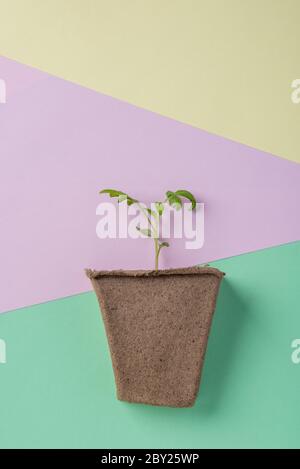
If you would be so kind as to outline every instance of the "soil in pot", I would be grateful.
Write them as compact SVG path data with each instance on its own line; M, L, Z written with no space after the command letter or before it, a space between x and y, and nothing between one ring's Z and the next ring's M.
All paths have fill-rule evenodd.
M215 268L207 267L194 267L189 268L154 271L102 271L86 270L86 274L90 278L100 305L110 349L116 384L118 399L123 401L173 407L189 407L193 405L197 396L210 327L220 284L224 274Z

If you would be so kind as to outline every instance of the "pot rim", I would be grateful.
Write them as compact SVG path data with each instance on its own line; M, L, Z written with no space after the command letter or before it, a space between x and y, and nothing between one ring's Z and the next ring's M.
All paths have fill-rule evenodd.
M88 278L93 279L100 277L138 277L149 278L162 276L181 275L200 275L211 274L216 276L221 279L225 274L225 273L216 268L206 265L204 266L195 266L191 267L177 268L154 270L125 270L121 269L117 270L102 270L100 271L92 269L85 269L85 272Z

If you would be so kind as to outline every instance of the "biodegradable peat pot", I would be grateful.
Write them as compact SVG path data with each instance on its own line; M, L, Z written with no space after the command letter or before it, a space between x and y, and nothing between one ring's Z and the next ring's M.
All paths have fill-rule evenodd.
M193 267L188 268L152 271L102 271L86 270L86 274L90 278L100 305L110 349L117 390L117 396L119 400L160 406L189 407L193 406L197 395L210 327L221 280L224 274L215 268L207 267Z

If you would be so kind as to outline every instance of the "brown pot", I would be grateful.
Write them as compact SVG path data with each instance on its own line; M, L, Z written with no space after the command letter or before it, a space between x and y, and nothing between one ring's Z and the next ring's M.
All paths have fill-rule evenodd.
M104 322L109 344L116 383L118 399L123 401L173 407L190 407L194 404L198 391L205 352L212 318L216 303L220 283L224 274L215 268L207 267L192 267L188 268L153 271L100 271L86 270L86 274L90 278L98 299Z

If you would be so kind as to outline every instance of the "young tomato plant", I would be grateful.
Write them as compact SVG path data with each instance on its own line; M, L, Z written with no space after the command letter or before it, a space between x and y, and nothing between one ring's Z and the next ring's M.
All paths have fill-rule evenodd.
M128 206L136 204L140 211L146 218L148 223L148 229L143 229L138 226L135 228L146 236L153 238L155 249L155 270L158 270L160 251L165 247L169 247L169 243L162 241L159 237L159 224L165 208L165 204L168 204L178 210L182 209L183 203L182 198L188 200L191 204L191 208L193 211L196 207L196 200L193 194L187 190L167 191L165 200L162 202L159 201L154 204L155 208L154 210L146 206L137 200L125 193L121 191L113 189L102 189L99 194L107 194L112 198L117 198L119 204L120 203L126 201Z

